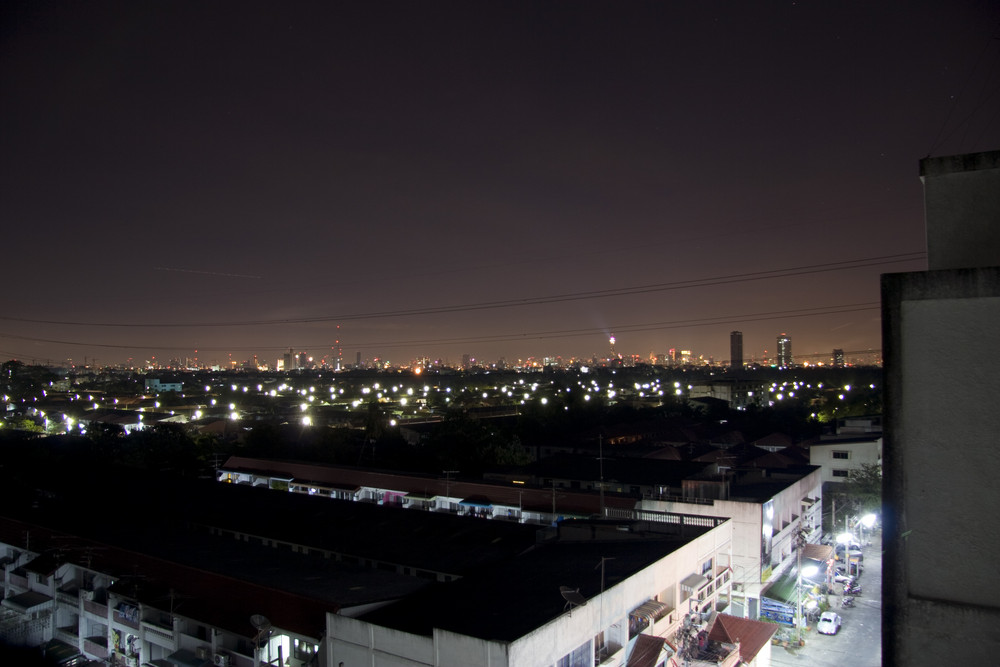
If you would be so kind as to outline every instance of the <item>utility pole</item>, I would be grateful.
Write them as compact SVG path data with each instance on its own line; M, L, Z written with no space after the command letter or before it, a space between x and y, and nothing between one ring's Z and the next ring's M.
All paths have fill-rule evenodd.
M446 475L446 501L447 505L446 510L450 512L451 511L450 488L450 474L456 474L460 471L456 470L446 470L442 472Z
M600 504L600 518L604 519L605 513L604 483L603 466L603 439L602 434L599 434L599 482Z

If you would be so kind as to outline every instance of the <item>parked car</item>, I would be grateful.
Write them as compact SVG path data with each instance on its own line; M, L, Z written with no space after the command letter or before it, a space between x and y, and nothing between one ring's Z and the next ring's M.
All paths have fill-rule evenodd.
M837 634L841 626L842 620L840 616L834 612L827 611L822 614L818 623L817 624L817 631L822 634L833 635Z
M834 581L837 583L842 583L844 584L852 582L855 578L844 573L843 568L838 568L837 572L834 575Z

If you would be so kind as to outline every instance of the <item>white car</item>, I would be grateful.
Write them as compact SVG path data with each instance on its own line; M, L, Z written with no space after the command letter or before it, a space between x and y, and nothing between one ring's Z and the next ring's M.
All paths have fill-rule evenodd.
M840 616L834 612L827 611L822 614L817 624L817 631L822 634L833 635L837 634L841 626L842 620Z

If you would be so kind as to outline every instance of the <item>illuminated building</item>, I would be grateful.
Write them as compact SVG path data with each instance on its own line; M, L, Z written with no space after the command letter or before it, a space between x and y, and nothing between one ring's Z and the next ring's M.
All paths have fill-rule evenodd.
M792 346L791 339L787 334L783 333L777 337L777 365L780 367L788 367L792 365Z

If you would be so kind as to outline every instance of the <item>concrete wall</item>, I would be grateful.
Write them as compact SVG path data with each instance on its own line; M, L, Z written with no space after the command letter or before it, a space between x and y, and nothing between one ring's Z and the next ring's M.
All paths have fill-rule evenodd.
M924 185L927 234L928 268L932 270L1000 266L1000 150L980 153L923 159L920 164L920 172Z
M1000 524L995 509L1000 506L1000 445L1000 409L997 404L1000 393L1000 267L884 275L882 279L883 341L886 375L884 461L883 659L885 665L990 664L1000 651L1000 582L994 559L1000 544Z
M813 444L810 448L810 464L821 466L821 478L824 483L828 482L841 483L847 481L848 477L834 476L833 471L838 470L852 471L860 469L862 465L867 464L873 465L881 463L882 455L882 437L868 441L859 441L855 440L840 442L834 440ZM833 451L842 452L848 452L849 459L834 458Z

